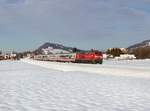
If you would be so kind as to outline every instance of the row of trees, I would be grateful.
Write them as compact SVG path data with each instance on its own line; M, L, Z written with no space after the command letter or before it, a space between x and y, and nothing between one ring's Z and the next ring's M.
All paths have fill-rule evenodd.
M133 49L131 52L125 52L119 48L112 48L107 50L106 53L106 54L111 55L114 57L118 57L122 54L134 54L137 59L143 59L150 58L150 47L148 46L146 47L141 47Z
M123 54L127 53L125 52L119 48L111 48L107 50L106 53L106 54L111 55L114 57L118 57L122 54Z
M139 47L141 48L137 48L132 51L132 55L133 53L135 55L137 59L143 59L150 58L150 47Z

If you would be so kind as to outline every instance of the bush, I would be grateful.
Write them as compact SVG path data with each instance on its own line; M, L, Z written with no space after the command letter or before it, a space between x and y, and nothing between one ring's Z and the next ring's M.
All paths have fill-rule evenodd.
M150 58L150 47L139 47L141 48L137 48L133 50L133 54L135 55L137 59L143 59Z
M114 56L112 57L118 57L122 54L124 54L122 50L119 48L110 48L112 49L108 49L106 53L112 55Z

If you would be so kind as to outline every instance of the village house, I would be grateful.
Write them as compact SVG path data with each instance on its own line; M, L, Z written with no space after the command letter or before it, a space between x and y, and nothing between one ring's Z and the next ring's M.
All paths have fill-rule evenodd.
M16 57L17 55L13 53L9 53L3 54L1 52L0 56L0 60L16 60Z

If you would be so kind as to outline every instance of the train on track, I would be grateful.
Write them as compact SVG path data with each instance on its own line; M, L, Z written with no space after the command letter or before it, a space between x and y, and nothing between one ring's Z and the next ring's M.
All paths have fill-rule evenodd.
M42 55L38 55L34 56L35 61L36 60L49 61L65 62L81 63L86 63L99 64L97 63L102 64L103 60L103 56L102 52L98 51L88 51L86 52L79 52L64 54L56 54Z

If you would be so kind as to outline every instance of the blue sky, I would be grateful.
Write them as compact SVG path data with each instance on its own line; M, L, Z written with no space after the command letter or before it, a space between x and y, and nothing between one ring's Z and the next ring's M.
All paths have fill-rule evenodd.
M111 47L127 47L132 44L148 39L150 39L150 0L0 0L0 48L4 50L15 50L19 51L31 49L32 50L36 48L40 45L45 42L53 42L63 44L67 46L71 46L76 47L83 49L89 49L94 48L99 50L104 49Z

